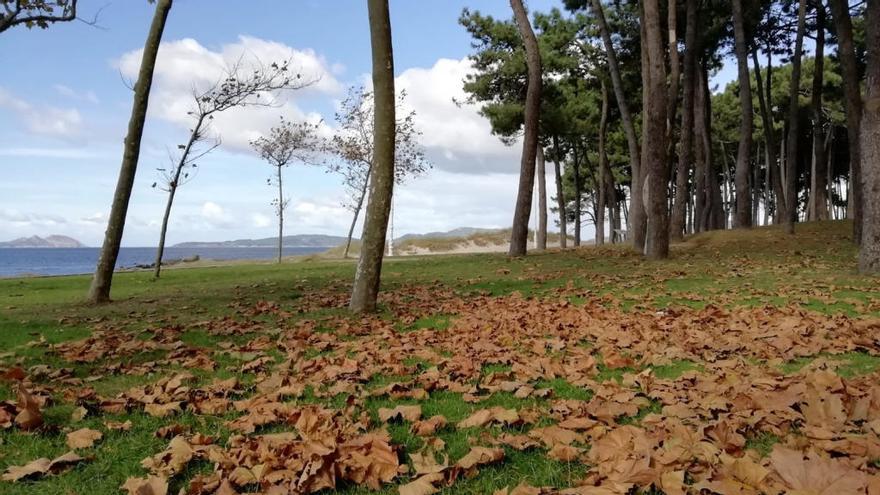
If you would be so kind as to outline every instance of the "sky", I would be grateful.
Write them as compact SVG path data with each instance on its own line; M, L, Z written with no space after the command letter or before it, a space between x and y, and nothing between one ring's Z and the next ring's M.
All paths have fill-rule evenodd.
M371 66L366 4L365 0L260 0L252 10L232 1L175 0L160 47L135 184L122 246L155 246L167 193L151 186L159 177L157 169L170 165L169 152L188 138L191 90L216 82L224 68L240 60L284 61L318 82L306 88L278 95L275 106L231 110L217 117L210 130L223 141L219 149L199 161L198 175L178 189L169 224L168 244L276 236L277 223L271 203L275 190L266 184L273 170L249 149L248 142L266 133L280 116L296 121L321 122L322 132L332 133L334 111L351 85L369 84ZM0 35L0 182L0 241L26 236L59 234L71 236L92 247L101 245L122 155L122 145L131 109L131 81L136 80L143 44L152 16L152 5L144 1L81 1L80 16L89 19L98 13L98 27L79 22L52 25L48 30L14 28ZM407 109L415 110L421 142L434 168L394 189L393 235L448 230L459 227L501 228L511 225L521 150L501 144L474 106L457 106L453 100L463 100L462 80L469 71L470 38L457 21L464 6L501 18L511 18L508 2L501 0L390 0L397 90L407 90ZM296 164L285 169L285 195L291 202L285 214L285 234L346 234L351 219L340 178L321 167ZM561 5L560 0L531 0L528 8L542 12ZM714 79L720 84L735 77L727 65Z

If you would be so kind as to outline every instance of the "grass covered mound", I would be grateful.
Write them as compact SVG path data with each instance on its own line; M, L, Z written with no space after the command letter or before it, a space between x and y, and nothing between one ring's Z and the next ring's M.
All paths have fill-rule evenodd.
M772 229L704 234L675 247L671 261L648 262L620 246L542 253L518 261L492 254L411 258L386 261L380 315L355 319L345 309L354 264L328 261L170 270L156 283L145 273L117 274L114 305L93 307L81 304L88 276L0 280L0 370L1 493L178 493L312 492L334 488L345 493L596 493L661 492L774 493L803 489L863 494L877 488L880 457L880 282L856 275L848 223L800 225L794 238Z

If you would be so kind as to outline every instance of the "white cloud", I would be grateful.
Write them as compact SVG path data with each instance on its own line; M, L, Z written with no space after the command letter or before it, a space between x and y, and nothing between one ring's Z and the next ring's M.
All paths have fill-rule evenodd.
M4 89L0 87L0 108L7 108L18 114L30 132L37 134L63 138L72 138L81 134L82 126L82 118L78 110L71 108L62 108L45 105L37 106L16 97Z
M64 159L91 159L104 156L94 151L77 148L0 148L0 156L17 157L59 158Z
M236 42L223 45L217 50L213 50L190 38L161 43L150 101L150 114L174 123L188 130L193 123L187 113L192 110L192 89L205 90L221 79L229 68L237 65L245 69L288 60L291 70L302 75L303 80L316 82L307 88L260 97L278 104L278 108L252 107L231 109L216 116L211 127L222 139L224 148L241 151L250 151L249 142L266 132L277 121L279 113L292 120L318 122L322 117L318 114L305 112L296 104L300 99L323 95L333 95L342 92L342 84L334 77L344 68L329 63L312 49L296 49L281 43L241 35ZM124 76L132 79L136 78L142 56L142 49L123 54L116 64Z
M270 226L272 223L271 219L267 216L263 214L259 213L252 214L252 217L253 226L256 228L264 228Z
M423 133L421 141L426 148L428 156L438 169L474 174L516 172L518 168L519 146L506 147L496 136L491 134L491 127L488 120L478 114L479 106L463 103L467 96L463 89L463 79L473 70L471 61L465 58L460 60L440 59L430 68L412 68L406 70L396 78L396 89L407 91L406 110L415 109L417 126Z
M84 224L96 224L103 225L107 220L107 216L102 212L95 212L94 214L83 217L78 220Z
M68 223L66 219L57 215L32 212L25 212L14 209L2 209L0 212L0 222L9 224L18 227L51 227Z
M96 94L92 91L77 92L77 91L63 84L55 84L53 87L57 92L63 96L80 101L86 101L95 104L99 103L99 100Z

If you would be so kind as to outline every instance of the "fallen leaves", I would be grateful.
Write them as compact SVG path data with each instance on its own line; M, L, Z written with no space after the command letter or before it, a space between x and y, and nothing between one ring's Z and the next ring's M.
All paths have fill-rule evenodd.
M91 448L95 443L103 438L103 434L99 431L86 428L83 428L67 434L66 441L67 445L72 449L76 449Z
M78 463L87 460L73 452L69 452L52 460L45 458L41 458L33 461L23 466L9 466L2 476L2 480L15 482L27 478L31 478L43 476L49 474L57 474Z
M167 479L156 476L149 476L144 478L130 477L126 481L121 487L129 495L167 495L168 491L168 483Z

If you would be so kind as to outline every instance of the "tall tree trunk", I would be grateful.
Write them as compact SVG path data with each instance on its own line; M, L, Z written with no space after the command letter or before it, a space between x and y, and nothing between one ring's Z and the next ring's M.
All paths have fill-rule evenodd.
M859 254L859 269L861 273L876 275L880 274L880 2L873 0L868 2L866 14L866 45L867 49L866 92L861 127L861 148L863 192L862 242Z
M560 237L560 248L567 249L567 226L566 203L565 199L562 179L561 160L562 160L559 143L558 136L554 135L552 138L554 151L554 166L557 201L557 206L559 213Z
M538 226L536 234L536 242L538 250L546 250L547 246L547 206L546 183L545 157L543 151L543 147L539 144L537 151L536 163L538 188Z
M519 183L508 256L524 256L527 250L528 228L534 182L536 155L538 143L542 81L542 68L538 43L521 0L510 0L516 23L525 47L528 74L524 118L524 132Z
M594 14L598 22L604 46L613 88L619 111L621 115L621 122L626 136L632 177L629 222L629 233L635 249L639 251L644 251L646 219L642 201L641 160L638 140L624 90L619 66L609 27L606 21L600 0L591 0Z
M786 157L786 174L785 178L786 210L787 215L785 223L785 229L787 233L794 234L795 226L798 216L797 171L798 160L799 112L799 90L800 84L804 34L807 5L807 0L799 0L799 9L794 54L792 60L792 72L790 86L789 115Z
M344 260L348 258L353 237L353 233L365 200L367 194L373 167L371 162L367 170L367 178L364 183L357 203L355 207L354 214L348 232L346 244L343 255Z
M674 149L674 136L675 120L677 113L678 94L680 85L681 71L678 47L677 24L677 0L668 0L667 7L668 54L670 69L666 111L667 119L667 143L669 147L668 156L670 161L669 168L672 169L672 160L675 154Z
M647 65L642 67L643 73L647 72L648 83L644 89L647 95L643 112L643 138L642 169L645 173L644 181L646 196L644 201L648 218L645 254L652 259L663 259L668 257L669 247L669 233L667 195L668 171L666 141L666 108L667 90L665 61L658 0L643 0L643 24L646 37L642 41L643 47L647 46Z
M157 249L156 259L154 263L154 272L153 277L157 279L160 277L162 263L162 259L164 254L164 247L166 239L167 229L170 217L171 210L177 187L173 183L170 187L161 225L159 241Z
M133 187L139 156L141 141L157 55L168 14L172 6L172 0L158 0L153 20L145 44L137 81L135 85L133 104L126 137L122 162L100 256L87 298L93 303L109 303L112 280L123 234L127 211Z
M691 195L688 189L690 169L693 160L694 124L694 84L695 74L697 5L696 0L686 0L686 13L685 46L683 65L683 84L682 111L680 135L680 146L676 172L676 182L674 202L670 225L670 231L671 239L675 241L681 240L685 229L686 217L686 211Z
M765 153L767 170L766 173L768 178L765 187L765 211L769 210L766 191L770 191L772 187L777 199L777 207L776 218L779 214L778 208L784 203L779 199L783 197L781 181L776 178L777 173L771 171L777 167L776 156L777 158L777 148L773 122L770 110L771 103L767 100L766 96L769 96L769 91L765 93L761 68L757 53L757 48L753 48L752 53L752 59L753 63L763 130L765 142ZM768 65L768 77L767 84L769 87L770 81L770 68ZM772 186L770 182L771 175L773 177Z
M705 145L708 129L706 99L702 62L698 61L695 65L695 77L696 81L694 99L694 118L695 144L694 149L695 157L694 190L695 200L694 211L695 222L694 232L703 232L709 229L708 222L711 206L708 184L709 171L711 162Z
M396 131L394 70L391 27L388 0L368 0L368 11L371 39L372 63L372 77L374 89L374 108L373 165L370 176L370 188L362 239L362 244L349 307L354 313L372 312L376 309L386 237L394 185L395 159L395 135Z
M849 11L849 2L845 0L829 0L838 41L837 53L840 61L844 89L845 105L851 173L853 206L852 210L853 224L853 239L856 244L860 243L862 238L862 202L863 195L861 174L860 143L860 128L862 116L862 106L860 82L856 59L852 23Z
M280 265L282 261L283 247L283 235L284 213L283 184L282 186L282 167L278 165L277 170L278 194L278 211L279 223L278 230L279 234L278 245L278 252L277 261Z
M601 81L601 113L599 130L598 149L598 173L599 177L597 187L597 208L595 222L595 241L596 245L603 245L605 242L605 213L608 201L607 178L606 173L607 166L606 144L607 124L609 108L609 98L607 86L603 78Z
M578 151L577 139L573 139L572 143L573 157L573 168L575 192L574 203L575 203L574 222L574 246L578 248L581 244L581 224L582 202L581 178L580 167L581 163Z
M825 16L826 18L825 8L820 1L816 8L816 40L815 59L811 102L813 117L813 173L811 177L810 208L813 220L828 220L827 178L826 143L824 125L824 114L822 106L822 95L824 80Z
M167 229L173 202L177 189L180 185L181 174L188 161L192 148L197 141L202 129L205 116L200 116L192 130L188 141L184 148L177 164L174 170L174 174L169 184L169 193L161 227L156 259L154 265L154 278L159 278L160 276L165 244Z
M732 0L733 20L735 40L735 47L738 69L739 90L741 111L741 118L739 142L735 173L735 209L734 228L748 228L752 226L752 209L751 192L749 188L749 182L751 159L753 123L753 110L748 61L748 45L745 31L742 7L742 0Z

